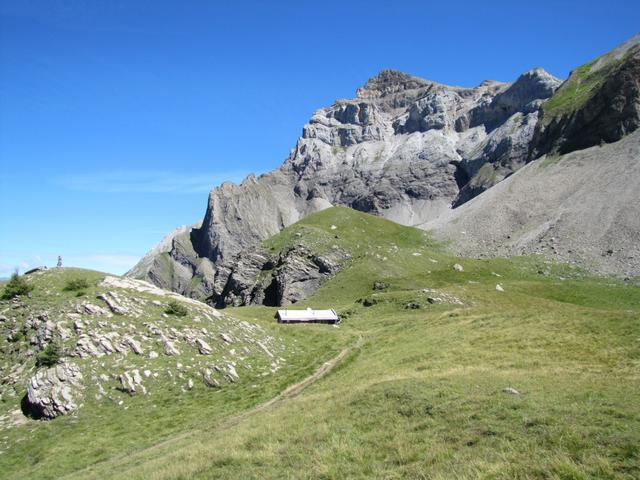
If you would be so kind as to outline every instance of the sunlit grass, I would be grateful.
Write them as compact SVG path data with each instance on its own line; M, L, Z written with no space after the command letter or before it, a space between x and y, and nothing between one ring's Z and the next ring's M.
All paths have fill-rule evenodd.
M252 390L246 384L214 396L170 397L154 410L143 400L129 413L106 408L86 409L78 418L29 427L37 433L9 455L13 462L0 465L13 478L46 472L69 473L69 478L186 479L249 478L520 479L631 479L640 477L640 288L614 279L590 277L573 267L549 264L540 258L474 260L450 256L423 232L345 209L332 209L311 216L266 243L277 250L302 241L319 249L337 246L353 253L349 265L300 306L336 307L345 319L339 327L274 324L272 307L229 308L225 313L261 324L302 349L289 372ZM308 374L346 345L354 345L351 353L331 373L296 396L252 415L237 416L262 400L275 396L285 385ZM464 303L429 303L423 289L445 293ZM87 460L87 440L95 441L93 460ZM386 289L372 290L375 280L388 284ZM372 306L365 307L362 298L376 298ZM462 264L464 272L454 271L453 262ZM519 396L503 392L508 387L518 390ZM418 303L419 309L405 308L408 303Z

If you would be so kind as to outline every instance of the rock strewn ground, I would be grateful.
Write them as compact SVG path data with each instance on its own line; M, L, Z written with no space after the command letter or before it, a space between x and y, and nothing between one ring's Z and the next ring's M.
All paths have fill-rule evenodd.
M26 387L27 393L22 400L23 413L32 417L46 419L71 413L81 406L87 395L92 395L92 400L113 402L126 408L128 395L145 395L157 393L159 389L176 388L184 393L199 386L222 388L227 384L242 381L244 376L251 377L274 374L284 363L284 343L268 334L259 326L224 315L207 305L140 281L107 276L91 288L91 293L79 296L68 295L69 300L60 302L56 289L38 293L49 299L45 310L29 299L0 300L0 334L4 337L0 343L4 360L0 367L0 397L4 403L19 403L20 392ZM49 360L56 364L50 367L41 365L39 360L53 344L60 356ZM169 301L177 301L187 309L184 317L166 314ZM52 277L65 275L63 268L33 275Z

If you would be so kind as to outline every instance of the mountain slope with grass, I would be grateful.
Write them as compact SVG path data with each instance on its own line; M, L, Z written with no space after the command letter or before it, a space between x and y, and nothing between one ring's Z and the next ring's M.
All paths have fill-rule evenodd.
M555 93L552 98L541 107L540 118L531 142L530 155L533 160L544 154L555 153L564 154L603 143L614 143L635 130L640 126L640 33L611 51L575 69Z
M131 397L128 410L116 405L79 409L77 415L60 417L48 422L25 419L23 424L3 429L7 437L0 453L0 467L7 478L125 478L129 479L270 478L540 478L593 478L632 479L640 476L640 376L640 282L593 277L574 266L553 263L539 256L481 260L454 256L423 231L345 208L331 208L307 217L264 243L263 248L279 252L301 245L318 256L337 247L350 255L338 272L323 279L314 293L296 306L337 309L343 321L338 327L323 325L279 325L273 319L275 307L248 306L223 310L224 316L257 325L285 346L285 364L272 375L233 384L219 390L201 387L188 392Z

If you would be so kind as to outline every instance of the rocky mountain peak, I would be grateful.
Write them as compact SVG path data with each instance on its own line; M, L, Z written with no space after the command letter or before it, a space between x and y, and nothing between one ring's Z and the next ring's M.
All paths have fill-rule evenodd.
M519 111L527 113L537 111L543 101L552 96L555 91L563 82L541 68L534 68L520 75L516 81L511 84L506 84L500 92L494 97L490 103L475 110L475 120L472 120L472 124L489 124L491 128L496 124L501 123L510 116Z
M405 225L424 225L477 196L513 174L532 159L531 152L565 151L598 143L602 132L608 132L605 141L614 141L637 127L640 84L640 61L632 42L613 55L621 58L594 74L594 62L582 67L565 84L541 68L530 69L511 83L489 81L471 89L435 83L394 70L384 70L366 82L354 99L338 100L332 105L315 111L283 165L274 171L245 180L241 185L226 184L211 191L206 215L200 227L173 238L171 250L143 268L135 270L137 276L150 279L159 285L200 298L224 297L231 282L254 288L243 280L247 276L233 267L260 242L314 212L334 206L343 206L378 215ZM607 126L595 120L600 112L608 112ZM593 138L585 136L591 124L595 128ZM254 265L263 261L261 253Z
M359 88L356 92L357 98L369 99L381 97L405 91L424 87L428 87L435 84L433 82L395 70L389 69L385 69L375 76L369 79L362 88Z
M529 92L529 95L538 98L547 98L551 96L563 81L549 73L541 67L535 67L522 74L511 87L510 90L515 91L525 91Z

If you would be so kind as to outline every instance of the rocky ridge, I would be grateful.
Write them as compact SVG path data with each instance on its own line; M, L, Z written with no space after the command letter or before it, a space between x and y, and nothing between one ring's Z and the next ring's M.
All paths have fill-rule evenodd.
M474 88L451 87L390 70L384 71L367 82L352 100L340 100L330 107L316 111L302 133L289 157L280 168L259 177L251 175L239 185L225 183L210 192L207 211L201 227L175 233L163 242L172 248L147 258L128 274L195 297L221 297L228 281L226 264L233 264L242 252L313 212L335 205L341 205L380 215L407 225L420 224L441 214L456 203L472 197L524 165L536 122L540 103L553 94L560 81L540 68L524 74L513 84L488 81Z
M601 144L616 142L637 129L640 124L640 33L610 52L574 70L560 88L554 98L543 106L530 149L530 159L535 159L544 154L563 154Z
M301 242L297 244L289 246L279 251L271 251L259 244L242 252L235 263L222 263L216 274L216 280L220 281L220 295L214 293L210 300L219 307L230 305L236 306L256 304L271 306L284 306L292 304L305 298L317 290L323 281L338 273L351 257L351 253L335 245L329 250L321 253Z

